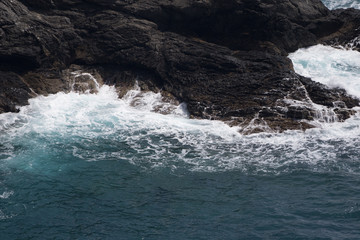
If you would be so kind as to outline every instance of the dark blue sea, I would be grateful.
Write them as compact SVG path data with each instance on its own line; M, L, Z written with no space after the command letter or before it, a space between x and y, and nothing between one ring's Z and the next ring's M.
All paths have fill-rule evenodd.
M39 97L30 100L30 105L21 108L19 113L0 114L0 240L33 239L266 239L360 239L360 112L341 124L333 115L333 110L319 106L306 99L291 104L307 104L318 109L318 118L312 123L319 127L305 131L270 132L245 136L238 133L239 128L226 126L223 122L189 119L185 104L175 105L164 102L160 94L140 91L136 86L122 99L118 98L114 87L103 85L97 94L71 92ZM290 55L297 72L333 87L344 87L353 95L360 97L360 52L318 45L307 49L302 49Z

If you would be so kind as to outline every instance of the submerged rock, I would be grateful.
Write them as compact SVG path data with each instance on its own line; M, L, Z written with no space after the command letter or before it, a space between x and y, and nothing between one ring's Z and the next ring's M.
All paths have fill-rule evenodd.
M58 0L47 1L3 0L0 4L0 70L6 72L1 79L4 87L0 89L0 112L15 111L14 106L26 104L26 100L35 94L45 94L72 90L96 92L99 83L114 84L119 90L119 96L124 96L137 79L142 89L158 91L185 102L192 117L222 120L232 125L243 126L243 133L263 131L281 131L289 129L305 129L312 126L307 121L316 117L315 104L332 107L334 102L344 102L336 107L340 119L345 119L353 113L349 108L359 105L359 100L349 96L342 90L331 89L295 74L291 62L286 56L288 52L320 42L346 44L358 35L359 10L330 11L318 0L301 1L297 0L213 0L191 1L145 0L131 1L109 0L92 1ZM82 66L78 71L71 75L74 64ZM308 104L294 106L294 101L300 101Z

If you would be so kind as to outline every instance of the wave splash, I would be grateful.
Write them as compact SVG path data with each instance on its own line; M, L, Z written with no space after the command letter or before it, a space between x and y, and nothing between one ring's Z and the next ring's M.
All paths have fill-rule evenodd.
M316 81L331 87L338 87L346 89L348 93L349 93L360 98L360 51L340 49L328 46L321 45L317 45L312 47L301 49L289 55L289 57L293 62L295 71L299 74L311 78Z
M317 120L319 128L305 131L288 131L282 134L272 133L263 133L244 136L238 133L239 128L229 126L219 121L189 119L189 114L186 110L186 105L164 100L160 93L144 92L137 86L119 100L115 87L104 85L100 86L95 82L96 93L84 92L59 93L47 96L39 96L30 100L30 105L22 107L19 113L0 114L0 169L4 174L18 168L23 171L38 172L45 174L55 174L60 171L65 171L68 164L78 161L126 161L145 169L170 169L170 171L203 171L207 172L230 171L241 171L247 173L279 173L303 170L310 171L335 171L360 174L360 166L357 160L360 153L360 116L357 114L343 123L338 123L331 111L319 108ZM360 56L358 52L319 45L306 49L301 49L290 55L296 72L333 87L343 86L353 95L360 96ZM82 73L74 78L92 79L89 74Z
M0 168L4 171L19 167L22 171L39 172L43 174L54 174L67 169L67 164L78 161L126 161L147 170L166 169L175 172L187 171L214 172L232 170L260 174L288 172L301 170L320 171L335 170L348 173L360 173L360 167L353 161L359 156L360 116L355 116L344 123L323 123L322 128L309 130L305 132L291 131L280 134L265 133L248 136L239 135L237 127L231 127L219 121L189 119L185 104L178 105L163 101L160 94L142 91L138 88L131 90L120 100L114 87L102 85L97 94L61 93L48 96L40 96L30 100L30 105L21 108L19 113L8 113L0 115ZM340 165L338 161L339 157L343 158Z
M360 1L358 0L322 0L326 7L330 8L328 9L346 8L351 8L360 9Z

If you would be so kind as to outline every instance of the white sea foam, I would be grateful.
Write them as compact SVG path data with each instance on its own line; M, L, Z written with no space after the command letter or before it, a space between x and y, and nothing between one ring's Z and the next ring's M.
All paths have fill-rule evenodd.
M14 192L12 191L6 191L1 194L0 195L0 199L6 199L10 197L10 196L14 194Z
M301 75L312 78L314 80L329 86L330 87L338 87L346 89L351 94L360 97L360 52L352 50L339 49L328 46L321 45L317 45L312 47L301 49L289 55L294 64L295 71Z
M124 160L145 169L168 168L175 172L184 169L191 171L219 171L238 170L246 172L276 173L304 169L315 171L338 171L359 174L360 170L357 160L360 153L360 118L359 114L342 123L325 119L323 109L319 108L319 119L324 118L321 128L312 129L305 131L288 131L284 133L263 133L244 136L238 133L238 128L229 126L219 121L189 119L184 105L165 102L160 94L141 91L136 87L120 100L114 87L102 85L97 94L62 93L46 96L39 96L30 100L30 105L22 107L19 113L0 114L0 148L3 154L2 158L14 167L29 171L38 171L43 174L65 170L65 166L47 163L53 159L61 159L65 156L71 156L84 161ZM359 54L353 51L343 50L319 45L308 49L302 49L290 55L298 72L330 85L348 87L352 94L360 96L359 77ZM293 104L309 104L316 107L311 101L305 99L306 102ZM28 158L32 155L45 157ZM4 170L4 160L1 166Z
M161 93L156 93L148 91L142 92L137 82L133 89L129 91L123 98L122 100L130 106L132 106L137 109L142 110L148 112L157 112L166 114L170 113L176 115L184 117L189 117L189 113L188 113L186 104L184 103L177 104L173 101L174 102L168 101L164 101Z
M47 163L49 157L44 157L46 162L30 161L28 155L55 154L59 151L87 161L116 160L125 160L147 169L168 167L175 171L183 168L193 171L218 171L239 170L247 172L278 172L289 171L294 166L309 166L323 172L337 164L335 159L342 154L349 154L351 158L358 155L358 151L350 148L359 145L359 115L344 123L331 123L322 128L305 131L290 131L280 134L263 133L245 136L239 134L238 129L217 121L188 119L186 111L180 114L176 110L167 115L154 112L154 107L162 102L156 93L140 93L139 89L135 89L122 99L118 99L114 87L103 85L97 94L60 93L46 97L40 96L30 100L30 105L21 108L20 113L0 114L0 141L5 148L13 152L9 162L23 161L15 166L32 171L41 171L41 175L50 171L51 165ZM351 171L360 172L345 162L339 167L347 172ZM9 145L25 146L25 150L8 149ZM54 172L62 170L63 166L54 166ZM133 104L134 100L142 104ZM175 105L170 109L178 109Z
M326 6L330 9L345 8L353 8L360 9L360 1L358 0L322 0L325 5Z
M356 37L347 43L345 47L348 49L352 49L353 50L357 48L359 45L360 47L360 36L358 36Z

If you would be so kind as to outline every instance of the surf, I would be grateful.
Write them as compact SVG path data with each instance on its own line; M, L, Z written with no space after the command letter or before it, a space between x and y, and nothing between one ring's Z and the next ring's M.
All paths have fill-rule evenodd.
M358 0L322 0L325 5L326 6L330 9L347 8L353 8L360 9L360 1Z

